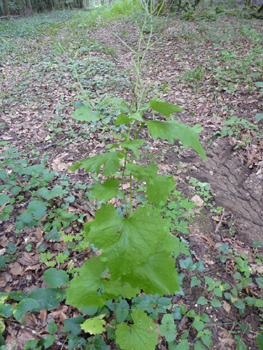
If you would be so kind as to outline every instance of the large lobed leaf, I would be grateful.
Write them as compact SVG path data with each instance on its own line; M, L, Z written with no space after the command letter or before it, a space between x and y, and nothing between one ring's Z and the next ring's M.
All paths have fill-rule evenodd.
M80 168L84 168L86 172L96 172L97 174L100 172L100 168L102 164L104 164L103 171L103 175L106 176L110 176L114 175L119 168L120 164L119 160L124 157L124 153L117 151L113 152L103 153L102 154L92 157L88 159L82 159L81 161L74 164L66 170L70 170L74 172L78 169Z
M191 147L199 154L205 159L207 159L205 152L201 145L197 136L199 130L195 127L191 127L187 125L179 123L178 121L147 121L146 123L148 127L149 132L154 139L160 138L163 140L167 139L170 144L174 144L174 139L179 139L185 148Z
M145 207L140 207L136 210L131 218L121 218L116 211L112 204L108 205L102 204L101 208L96 211L95 220L84 225L85 236L86 240L103 250L99 258L105 262L105 266L109 268L113 281L121 277L121 280L152 294L173 294L178 288L177 275L174 265L174 261L171 256L177 242L175 238L168 231L164 229L166 222L161 217L158 210L149 205Z
M161 176L157 175L158 168L156 164L151 164L144 167L140 165L132 164L127 164L127 168L135 178L136 178L140 181L146 181L146 194L148 197L149 202L155 203L158 205L161 201L166 202L167 198L170 197L171 191L176 189L175 188L174 180L172 176Z
M138 288L133 288L130 284L119 280L115 281L111 281L108 274L105 279L104 277L106 269L106 264L98 257L93 257L83 264L79 271L79 276L76 277L71 281L69 286L66 291L67 293L67 304L72 305L78 308L85 306L87 307L96 306L102 307L107 299L111 299L115 298L119 295L121 295L125 298L130 298L135 297L139 290ZM104 288L104 294L99 295L98 291L100 288Z

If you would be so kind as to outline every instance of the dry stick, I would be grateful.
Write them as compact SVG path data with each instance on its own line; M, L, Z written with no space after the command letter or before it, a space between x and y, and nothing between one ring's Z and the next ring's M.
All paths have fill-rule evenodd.
M215 235L217 233L222 223L222 221L225 215L225 209L223 208L221 217L219 223L217 225L215 231Z

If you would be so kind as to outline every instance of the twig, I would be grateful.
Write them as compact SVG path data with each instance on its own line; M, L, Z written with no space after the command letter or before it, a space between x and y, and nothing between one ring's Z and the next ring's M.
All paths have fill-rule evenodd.
M225 215L225 209L223 208L221 217L219 223L217 225L215 231L215 235L217 233L222 223L222 221Z

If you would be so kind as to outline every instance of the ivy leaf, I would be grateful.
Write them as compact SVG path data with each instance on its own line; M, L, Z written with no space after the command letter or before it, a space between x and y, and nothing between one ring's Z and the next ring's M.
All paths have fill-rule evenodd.
M45 215L46 215L46 206L43 202L39 201L31 201L28 206L28 210L37 218L39 218Z
M29 211L25 211L20 215L19 214L18 219L27 224L31 223L34 220L33 217L32 213Z
M44 348L47 349L51 347L51 346L54 342L56 338L54 335L48 335L45 339Z
M13 310L14 317L15 317L18 322L23 322L24 318L25 315L27 311L31 311L37 309L39 306L37 301L32 298L29 297L29 298L21 300L16 306Z
M241 301L243 300L239 300L239 299L233 302L235 303L233 303L238 309L243 310L245 309L245 304Z
M261 332L257 335L256 340L256 342L259 348L259 350L263 350L263 332Z
M145 143L145 141L141 139L135 139L137 140L133 140L125 142L120 143L120 144L124 149L128 149L132 150L137 160L140 156L138 149L140 147Z
M159 328L160 334L161 336L165 336L167 342L171 342L175 340L177 333L177 328L175 324L174 325L174 320L171 314L165 314L162 319L161 324Z
M190 348L190 347L189 343L187 339L182 339L178 345L176 346L175 350L189 350Z
M161 245L162 240L165 242L165 238L170 235L164 228L166 221L161 218L158 210L149 205L144 207L140 206L133 214L132 218L121 218L112 204L107 205L102 204L101 208L95 212L95 220L84 224L85 237L87 241L91 242L97 247L103 250L101 255L101 259L107 262L107 266L110 270L111 274L114 279L120 275L130 273L137 266L143 263L147 263L149 254L155 252L157 244ZM174 247L168 247L171 249Z
M81 332L81 328L80 326L84 321L85 320L83 316L81 315L78 316L73 318L67 319L64 320L65 326L64 326L62 331L65 332L71 332L72 335L77 335Z
M167 139L170 144L174 144L174 139L179 139L185 148L192 147L200 155L206 160L207 160L204 149L202 147L197 136L197 131L193 126L192 128L187 125L179 123L178 121L147 121L146 123L148 127L150 133L154 140L159 137L163 140Z
M208 304L207 303L207 301L205 297L201 296L197 301L197 304L204 305Z
M10 200L9 196L5 194L1 194L0 197L0 205L4 205L6 203Z
M13 313L13 306L8 304L3 304L5 303L0 302L0 315L1 315L7 318L11 316Z
M260 278L256 278L256 281L259 286L259 287L263 289L263 277L258 277Z
M56 308L59 304L65 297L65 291L59 289L49 288L37 288L31 292L28 296L28 297L33 299L38 302L38 306L35 311L39 311L45 309L50 310Z
M222 306L221 302L217 299L213 299L211 302L211 305L214 307L221 307Z
M176 105L160 101L154 100L150 100L149 103L150 107L161 114L167 117L168 117L173 113L184 111L182 108Z
M117 320L118 322L122 322L125 321L128 315L129 311L129 305L127 301L125 300L123 300L118 304L116 312Z
M44 282L49 286L53 288L55 288L60 287L69 283L69 279L68 275L65 271L61 270L58 270L54 268L50 268L44 272L43 279L44 277Z
M156 328L151 318L146 315L142 309L133 309L132 314L133 324L129 326L125 323L118 324L116 331L116 341L123 350L154 350L157 343L157 337Z
M120 165L119 159L124 157L124 156L123 152L116 151L114 152L102 153L102 154L92 157L88 159L83 159L79 162L76 163L68 168L67 170L70 170L74 172L79 168L84 168L86 172L97 172L97 176L100 171L100 168L102 164L104 164L103 171L103 175L106 176L111 176L115 174L118 169L119 169Z
M1 180L5 180L9 178L8 177L7 173L4 169L0 169L0 178Z
M73 115L72 114L72 118L77 120L80 121L84 121L89 122L100 119L100 115L95 111L94 111L89 107L83 107L76 109Z
M50 321L48 325L48 333L52 334L56 332L58 328L55 322L54 321Z
M91 190L93 194L94 197L98 200L106 201L116 196L118 192L120 183L120 180L112 178L109 179L108 179L102 184L96 184Z
M206 348L200 341L196 341L194 345L194 350L206 350Z
M102 319L105 315L103 314L96 317L91 318L87 320L80 326L82 330L83 330L87 333L94 334L100 334L104 332L104 326L106 323L106 321Z

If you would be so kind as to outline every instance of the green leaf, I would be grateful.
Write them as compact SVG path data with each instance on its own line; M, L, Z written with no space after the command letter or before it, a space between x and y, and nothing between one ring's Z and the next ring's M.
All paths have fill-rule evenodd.
M67 304L72 305L78 308L85 306L89 307L96 306L103 307L105 303L105 300L110 299L116 298L120 293L125 298L130 298L135 296L139 292L139 288L133 288L128 284L122 282L116 281L110 281L105 280L103 272L105 271L106 267L105 263L98 258L92 257L91 259L85 262L79 270L79 276L77 276L70 282L69 286L66 291L67 293ZM98 290L102 287L106 288L105 289L105 293L101 295L98 294Z
M196 276L192 276L191 278L191 282L190 287L193 287L201 284L201 280L197 279L197 277Z
M111 179L107 179L103 184L96 184L91 190L93 194L94 198L95 198L98 200L106 201L116 196L118 192L120 183L120 180L112 178L109 178Z
M215 295L218 297L222 297L222 290L220 288L216 288L213 290Z
M53 288L55 288L63 286L69 283L69 279L68 275L65 271L61 270L58 270L54 268L50 268L44 272L43 278L45 283L49 286Z
M196 341L194 345L194 350L206 350L206 348L200 341Z
M154 140L160 138L163 140L167 139L169 143L173 145L175 139L179 139L185 148L191 147L206 160L207 160L204 149L202 147L197 136L197 131L193 126L192 128L187 125L179 123L178 121L167 121L163 122L159 121L147 121L146 123L148 127L150 133Z
M229 248L228 244L224 244L218 247L216 248L221 251L225 254L227 254L229 252Z
M21 190L21 187L17 186L15 186L15 187L11 189L11 193L14 195L18 194Z
M213 299L211 302L211 305L214 307L221 307L222 306L221 302L217 299Z
M203 329L205 326L203 322L196 318L195 317L194 323L193 321L192 326L198 331L204 330Z
M255 302L254 306L255 305L257 307L262 308L263 306L263 300L261 299L256 299Z
M89 107L83 107L76 109L72 117L73 118L79 121L84 121L89 122L100 119L100 115L95 111L94 111Z
M128 315L129 311L129 305L126 300L122 300L118 305L117 307L116 314L117 320L118 322L122 322L125 321Z
M46 205L41 201L31 201L28 206L28 210L37 218L39 218L46 215Z
M255 82L255 85L258 87L263 87L263 82Z
M213 343L211 339L211 336L209 335L205 335L201 336L201 339L206 346L210 348L212 348L210 347L214 344Z
M15 253L17 249L16 245L15 247L11 242L8 242L8 243L5 253L9 253L7 254L11 253Z
M237 300L232 304L235 305L238 309L243 310L245 309L245 304L242 302L244 301L242 301L238 299L239 300Z
M55 322L54 321L50 321L48 325L48 332L51 334L55 333L55 331L56 333L58 328Z
M10 198L9 196L5 194L1 194L0 197L0 205L4 205L5 203L9 202Z
M84 168L86 172L97 172L97 176L100 171L100 168L102 164L104 164L103 171L103 175L106 176L111 176L115 174L118 169L119 169L120 165L119 159L123 158L124 156L125 155L121 152L117 151L113 152L103 153L102 154L92 157L88 159L82 159L80 162L76 163L66 170L70 170L74 172L79 168Z
M11 316L13 313L13 306L8 304L4 304L3 302L0 302L0 315L1 315L7 318ZM1 334L1 330L0 332Z
M238 344L237 346L237 350L247 350L247 347L245 343L241 340Z
M0 179L3 180L7 180L8 178L7 172L3 169L0 169Z
M15 318L18 322L23 322L24 318L25 315L27 311L31 311L37 309L39 306L37 301L32 298L29 297L29 298L21 300L14 308L13 310L13 314Z
M263 289L263 277L258 277L260 278L256 278L256 281L259 287Z
M137 267L134 267L132 274L128 275L128 274L123 278L126 282L130 282L132 286L139 286L145 293L150 294L154 294L158 293L159 295L172 294L176 291L180 290L178 282L178 278L176 270L174 267L174 258L167 256L167 252L151 255L150 254L148 262Z
M81 328L80 326L85 320L83 316L81 315L78 316L73 318L67 319L64 320L65 325L63 329L63 332L71 332L72 335L77 335L81 332Z
M182 339L175 349L176 350L189 350L190 348L190 347L189 343L187 339Z
M123 350L154 350L157 343L157 337L156 328L151 318L146 315L142 309L134 309L132 312L132 318L134 323L131 325L127 325L126 323L122 323L117 325L116 334L116 341Z
M33 220L34 222L34 219L32 213L28 211L24 211L21 215L18 216L19 221L20 220L26 224L28 224L32 222Z
M156 164L151 164L145 167L140 165L132 164L127 164L127 168L135 178L136 178L140 181L146 181L146 195L148 196L148 200L159 205L160 201L166 202L167 198L170 197L171 191L175 190L175 186L173 177L171 176L165 177L167 176L161 176L157 175L158 168Z
M258 113L255 115L255 119L260 120L262 120L263 118L263 114L262 113Z
M30 298L35 299L36 302L37 300L38 306L35 311L39 311L45 309L50 310L56 308L59 304L65 297L65 291L57 289L51 288L38 288L34 290L27 296Z
M261 332L257 335L256 340L256 342L259 348L259 350L263 350L263 332Z
M105 329L104 326L106 323L106 321L102 319L105 315L101 314L103 315L96 316L98 317L91 318L87 320L80 326L82 330L83 330L87 333L94 334L99 334L103 333Z
M167 117L168 117L173 113L184 111L182 108L176 105L160 101L154 100L150 100L149 103L150 107L161 114Z
M176 245L176 239L170 235L168 231L164 229L166 222L161 217L158 210L149 205L145 207L140 206L133 214L132 218L121 218L112 204L107 205L102 204L101 208L95 212L95 220L84 224L85 237L87 241L91 242L97 247L103 250L100 256L102 260L106 262L113 278L114 279L118 278L120 274L126 275L133 272L134 276L140 271L135 268L146 262L143 269L141 265L141 273L145 278L149 272L154 279L151 285L159 284L156 279L159 272L158 266L155 277L152 270L154 264L152 253L155 253L157 248L168 249L165 253L167 257L167 269L164 269L164 274L171 273L171 261L167 255L167 251L173 250L173 241ZM164 289L168 294L173 293L178 287L176 271L165 282ZM156 291L152 294L160 293ZM158 261L161 257L162 256L158 256ZM146 285L144 280L143 285Z
M56 338L54 335L48 335L45 339L44 348L46 349L50 348L50 347L54 342Z
M132 120L128 117L124 115L119 115L118 117L117 115L116 121L114 123L115 126L121 125L123 124L128 125L131 121Z
M209 316L206 314L202 314L202 315L200 319L204 322L210 322Z
M174 325L174 320L171 314L165 314L162 319L160 327L159 326L160 335L165 337L167 342L171 342L175 340L177 333L177 328L175 324Z
M145 143L145 141L140 139L135 139L137 140L133 140L125 142L120 143L120 144L124 149L128 149L132 150L132 151L137 159L139 159L140 155L138 149L140 147Z
M31 350L36 348L38 343L38 340L36 339L32 339L28 341L27 341L23 348L25 350Z

